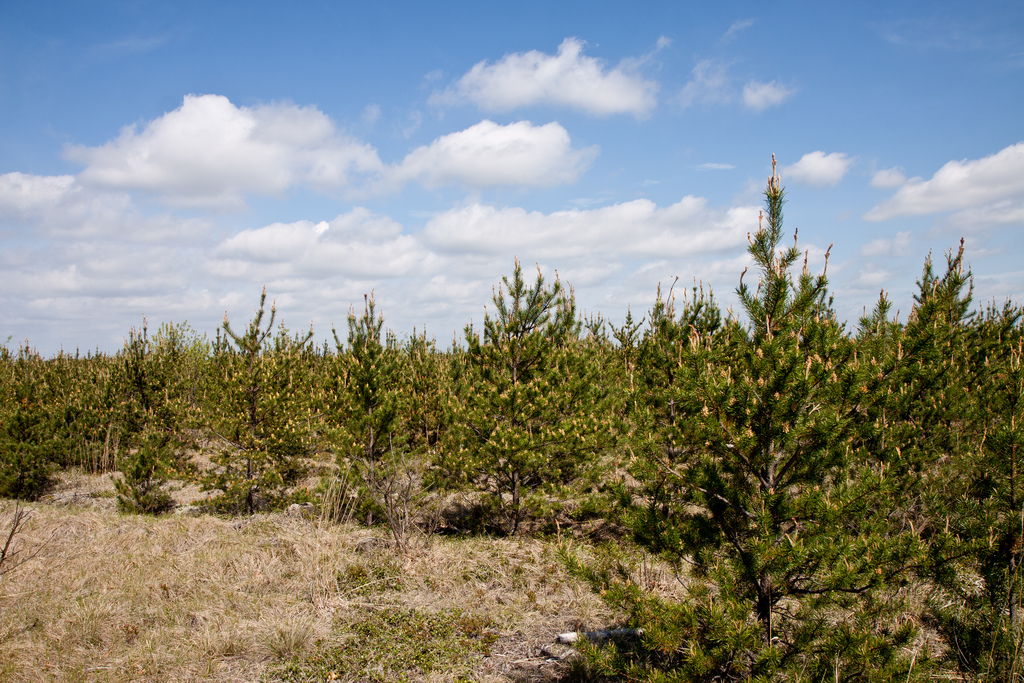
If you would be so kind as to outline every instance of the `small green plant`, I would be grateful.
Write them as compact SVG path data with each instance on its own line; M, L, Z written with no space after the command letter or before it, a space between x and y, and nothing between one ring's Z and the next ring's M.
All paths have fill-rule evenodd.
M373 611L353 623L337 625L352 635L344 645L332 648L323 648L311 655L300 656L271 671L274 680L296 683L333 680L385 682L419 680L440 674L458 680L468 675L475 660L488 653L496 635L488 621L469 613L453 609L433 613L408 609L395 609L383 612Z
M0 497L27 500L36 500L50 486L54 465L39 448L34 448L32 444L16 443L9 442L0 458Z
M120 398L116 417L119 440L128 452L118 462L119 477L113 477L119 507L122 511L139 514L160 514L174 508L174 502L164 486L169 476L188 469L182 450L183 444L181 422L187 420L188 412L175 397L178 389L175 376L181 364L175 349L165 345L155 348L151 343L144 318L141 332L132 329L117 362L112 382Z
M382 555L370 556L366 561L349 564L337 572L336 583L338 591L346 596L359 595L377 595L390 591L400 591L403 587L403 575L401 569L390 556Z

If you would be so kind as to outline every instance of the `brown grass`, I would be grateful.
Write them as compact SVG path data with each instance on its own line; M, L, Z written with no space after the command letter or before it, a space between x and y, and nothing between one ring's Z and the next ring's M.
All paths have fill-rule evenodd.
M352 643L350 627L376 611L413 610L430 614L459 609L487 625L488 653L476 655L468 675L478 681L507 681L542 675L556 633L577 629L602 628L615 618L588 587L568 577L557 555L557 543L531 539L437 538L402 556L387 549L384 531L323 524L297 516L279 514L233 519L176 515L157 518L121 515L116 511L107 476L74 475L35 509L16 542L39 550L35 557L0 580L0 681L270 681L281 664L341 647L387 648L387 643ZM15 504L0 500L0 524L8 521ZM416 680L447 680L451 677L434 671ZM339 672L342 678L355 679L355 672ZM365 542L373 534L379 542Z

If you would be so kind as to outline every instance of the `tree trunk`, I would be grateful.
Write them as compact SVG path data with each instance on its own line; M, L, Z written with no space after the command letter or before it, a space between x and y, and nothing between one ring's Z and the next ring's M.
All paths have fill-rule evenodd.
M770 643L773 637L772 628L772 609L773 605L772 592L772 582L770 574L761 577L757 589L757 601L755 607L755 611L757 619L763 625L762 638L766 643Z

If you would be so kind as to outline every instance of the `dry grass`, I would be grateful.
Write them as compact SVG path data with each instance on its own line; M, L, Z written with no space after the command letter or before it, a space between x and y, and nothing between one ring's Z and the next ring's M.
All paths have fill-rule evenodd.
M607 626L614 617L589 588L568 577L558 558L556 543L527 539L437 539L401 557L388 549L385 542L367 543L371 531L353 526L332 526L284 513L236 519L181 515L156 518L119 515L109 494L109 478L77 475L64 482L44 503L37 505L17 542L42 549L28 562L0 579L0 681L273 681L282 665L345 648L364 648L371 661L374 649L387 650L388 643L353 642L354 628L376 613L468 614L486 644L472 653L462 674L476 680L501 681L541 676L555 633ZM457 672L411 672L413 680L452 680ZM15 504L1 501L0 521L8 520ZM367 672L341 672L339 678L354 680Z

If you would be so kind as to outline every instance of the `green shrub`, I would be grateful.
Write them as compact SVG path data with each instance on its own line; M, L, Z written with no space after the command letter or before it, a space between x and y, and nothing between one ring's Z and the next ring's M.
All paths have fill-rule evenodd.
M0 448L0 497L27 500L35 500L42 495L50 484L54 467L42 449L31 444L15 443L7 440Z
M53 432L53 419L46 401L46 384L43 378L44 364L38 356L23 347L16 358L12 360L4 348L5 372L5 399L0 417L0 497L36 500L50 484L55 465L53 461L56 442Z
M167 436L159 434L149 434L134 452L122 459L118 466L122 477L114 479L119 509L125 512L140 514L160 514L171 510L175 504L170 495L163 487L167 479L167 469L166 456L169 445Z

